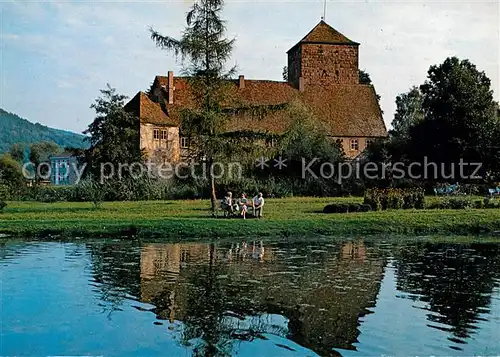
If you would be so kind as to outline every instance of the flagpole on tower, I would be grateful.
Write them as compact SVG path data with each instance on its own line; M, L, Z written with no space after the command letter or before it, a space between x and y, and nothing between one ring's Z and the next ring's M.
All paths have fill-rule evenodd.
M324 0L324 4L323 13L322 20L325 21L326 21L326 1L328 0Z

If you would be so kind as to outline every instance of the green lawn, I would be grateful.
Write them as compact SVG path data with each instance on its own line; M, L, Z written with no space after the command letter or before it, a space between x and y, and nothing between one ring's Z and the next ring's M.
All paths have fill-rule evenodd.
M399 210L379 212L339 214L322 214L322 209L326 204L338 201L361 201L361 198L288 198L286 199L266 199L265 218L261 220L253 219L215 219L210 216L208 209L209 205L208 201L153 201L128 202L106 202L98 209L94 209L91 203L61 203L9 202L8 206L0 216L0 233L14 236L37 237L61 236L67 238L95 236L115 237L120 236L155 237L174 239L191 239L245 237L270 237L275 236L296 237L308 235L372 235L376 234L447 235L489 234L500 231L500 209L475 210Z

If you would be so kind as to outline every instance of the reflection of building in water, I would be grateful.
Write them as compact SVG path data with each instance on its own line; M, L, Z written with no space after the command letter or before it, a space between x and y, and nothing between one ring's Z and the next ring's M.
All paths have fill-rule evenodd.
M383 256L378 254L367 255L368 247L362 242L347 242L330 251L322 257L320 252L314 256L308 256L302 265L315 267L310 269L302 268L299 276L295 278L290 275L275 275L263 297L272 311L280 311L290 319L289 326L290 338L301 345L310 348L321 355L336 355L332 347L351 349L359 334L359 318L369 313L369 308L374 307L382 279L385 260ZM372 247L372 252L377 251Z
M182 265L191 261L198 262L206 261L209 256L209 246L206 244L149 244L142 247L140 263L141 271L141 300L144 302L154 304L157 317L161 319L169 319L172 323L175 318L175 311L176 305L175 301L176 289L176 285L181 269Z
M210 258L210 245L206 244L193 243L191 244L148 244L142 247L140 260L141 274L141 301L155 305L158 318L165 319L172 321L176 318L176 300L176 294L180 290L177 285L182 267L188 267L188 263L199 264L207 264ZM266 252L262 241L248 243L244 241L232 245L230 249L222 251L215 249L214 262L229 262L233 260L248 260L252 259L262 262L272 260L271 250Z
M284 249L278 247L268 248L260 242L244 242L225 247L213 247L214 276L209 276L210 244L151 244L144 246L141 252L141 301L155 305L154 311L159 319L183 321L189 325L198 319L192 319L193 311L198 311L200 316L210 316L227 312L236 313L240 316L252 316L264 313L281 315L287 318L288 323L283 326L289 338L301 345L309 348L322 355L336 355L332 347L351 349L359 334L359 317L369 312L368 308L374 306L383 274L384 258L373 253L376 249L367 247L363 242L349 242L312 252L309 246L302 244ZM208 290L215 301L205 298ZM193 294L202 298L193 299Z

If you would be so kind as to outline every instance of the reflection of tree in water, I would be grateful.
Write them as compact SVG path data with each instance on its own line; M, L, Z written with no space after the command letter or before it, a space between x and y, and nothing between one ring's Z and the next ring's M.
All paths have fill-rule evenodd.
M302 245L284 251L284 256L268 264L262 264L262 259L245 261L237 260L228 265L222 262L186 269L186 291L176 290L176 301L186 299L185 310L176 315L185 323L185 340L202 338L202 343L197 345L198 355L228 354L235 339L250 340L257 338L265 338L262 333L271 333L288 338L323 355L338 355L332 348L351 348L358 335L358 318L369 312L367 308L374 306L382 275L383 259L373 256L366 258L366 245L349 243L342 247L338 246L310 255L310 248ZM271 326L257 322L242 329L236 325L249 316L264 316L261 314L273 314L288 317L288 326Z
M112 312L119 309L126 294L134 296L140 296L140 271L139 269L140 257L137 243L129 242L108 242L106 243L98 243L88 244L88 248L92 263L92 275L95 283L95 287L99 294L101 299L105 304L102 305L104 311Z
M429 309L432 313L428 315L429 321L444 324L451 327L430 326L451 332L455 337L462 340L468 338L475 328L473 324L482 319L479 314L487 311L495 281L500 275L500 246L473 244L469 246L454 244L421 244L402 248L398 254L396 264L398 290L419 295L410 297L428 303Z
M333 348L351 349L359 334L359 318L368 312L367 308L374 306L382 275L385 258L379 249L361 242L334 243L326 247L322 244L289 243L274 245L271 250L260 243L222 246L199 244L147 244L142 246L140 253L133 242L90 245L93 266L93 275L103 300L118 308L125 293L138 297L142 302L154 304L153 311L159 320L182 321L183 342L192 345L197 356L230 355L236 342L266 339L265 334L272 334L289 339L322 355L338 356Z

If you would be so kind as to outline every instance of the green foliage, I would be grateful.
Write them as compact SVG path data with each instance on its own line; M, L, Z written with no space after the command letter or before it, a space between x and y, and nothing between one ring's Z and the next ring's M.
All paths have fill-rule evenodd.
M412 189L395 189L397 188L381 189L376 188L374 189L369 189L365 192L364 203L370 205L375 211L391 209L421 209L425 208L425 200L424 191L421 189L410 188Z
M8 203L4 202L10 198L10 189L7 185L0 183L0 212L2 212L7 205L7 204Z
M115 88L113 88L108 84L106 88L100 91L102 96L96 99L94 104L90 107L96 111L96 117L85 132L91 136L87 139L90 143L90 147L85 154L90 162L89 171L101 182L100 172L101 164L109 163L113 165L116 171L120 164L126 165L138 162L142 162L143 155L140 149L139 124L139 118L124 109L124 102L127 97L117 93ZM124 176L128 176L128 172L124 169L122 172ZM105 172L106 175L110 173Z
M473 207L473 204L470 199L466 198L454 197L455 198L445 197L440 201L436 202L429 206L430 209L468 209ZM475 208L479 208L481 207L477 207L477 203L474 204Z
M489 197L484 199L483 204L484 208L491 209L499 209L500 207L500 201L497 200L493 198L489 198Z
M0 182L3 182L10 186L11 188L23 186L25 181L22 171L22 167L20 163L15 160L10 154L4 154L0 156Z
M362 84L368 85L372 84L372 81L370 77L369 73L363 70L359 70L359 83Z
M485 170L489 171L499 164L493 159L499 154L492 151L498 142L497 132L500 125L496 113L490 82L484 72L477 70L475 65L468 61L453 57L445 60L443 64L436 66L431 66L428 73L428 80L421 87L425 117L424 121L412 128L409 154L412 159L418 159L426 155L430 161L438 163L457 163L462 159L466 162L476 162L483 163Z
M485 206L484 201L482 200L478 200L474 201L474 208L479 209L483 209Z
M222 110L222 104L227 97L226 81L234 72L234 68L225 73L225 64L230 58L234 43L234 39L230 40L225 37L226 23L221 17L223 5L223 0L201 0L194 3L186 18L186 27L180 40L168 36L164 36L151 29L151 37L160 48L173 52L177 56L181 56L185 73L190 77L189 82L195 104L193 108L184 108L181 113L181 130L185 136L192 137L196 143L196 147L193 153L199 158L204 157L209 166L208 171L211 176L209 183L210 187L212 211L216 208L215 179L212 174L212 166L215 161L222 162L229 152L234 154L235 149L242 149L242 144L233 146L224 133L225 124L230 116Z
M323 210L323 213L345 213L366 212L370 212L372 209L370 205L369 204L365 204L355 203L354 202L348 203L343 202L341 203L334 203L326 205Z
M389 134L395 138L408 140L410 136L410 129L424 120L423 102L424 96L418 87L412 87L409 92L401 94L396 97L396 110L392 124L393 128Z
M21 143L29 144L42 141L51 141L56 143L62 147L74 147L85 148L84 136L67 131L60 130L47 127L40 124L35 124L12 113L0 109L0 153L9 152L14 144ZM16 155L15 160L19 159Z
M414 162L423 163L424 159L438 165L437 172L431 165L427 172L426 185L434 187L437 182L449 182L447 181L477 183L477 181L464 179L465 176L471 176L476 167L466 166L461 176L458 166L461 159L467 163L482 163L483 170L478 174L489 180L500 177L500 122L498 116L498 104L494 102L489 79L469 61L452 57L446 59L442 64L429 67L427 81L418 88L413 86L408 93L401 94L396 100L397 109L388 140L376 143L369 148L367 157L371 161L388 163L403 162L408 165ZM413 167L412 173L424 177L424 168ZM455 174L450 173L451 164L455 164ZM395 181L389 180L386 185L396 185ZM445 173L441 169L441 164L445 165Z
M34 164L35 170L41 163L50 163L50 157L54 155L60 154L63 150L56 143L48 141L43 141L34 143L29 146L29 160ZM40 178L40 176L45 177L47 174L49 169L48 169L47 165L40 166L39 175L37 171L36 178L37 182Z
M15 160L8 154L4 154L0 156L0 184L8 188L9 198L14 198L24 191L26 186L21 164Z
M14 143L10 149L10 152L9 152L13 159L21 163L24 162L25 156L26 146L22 143Z

